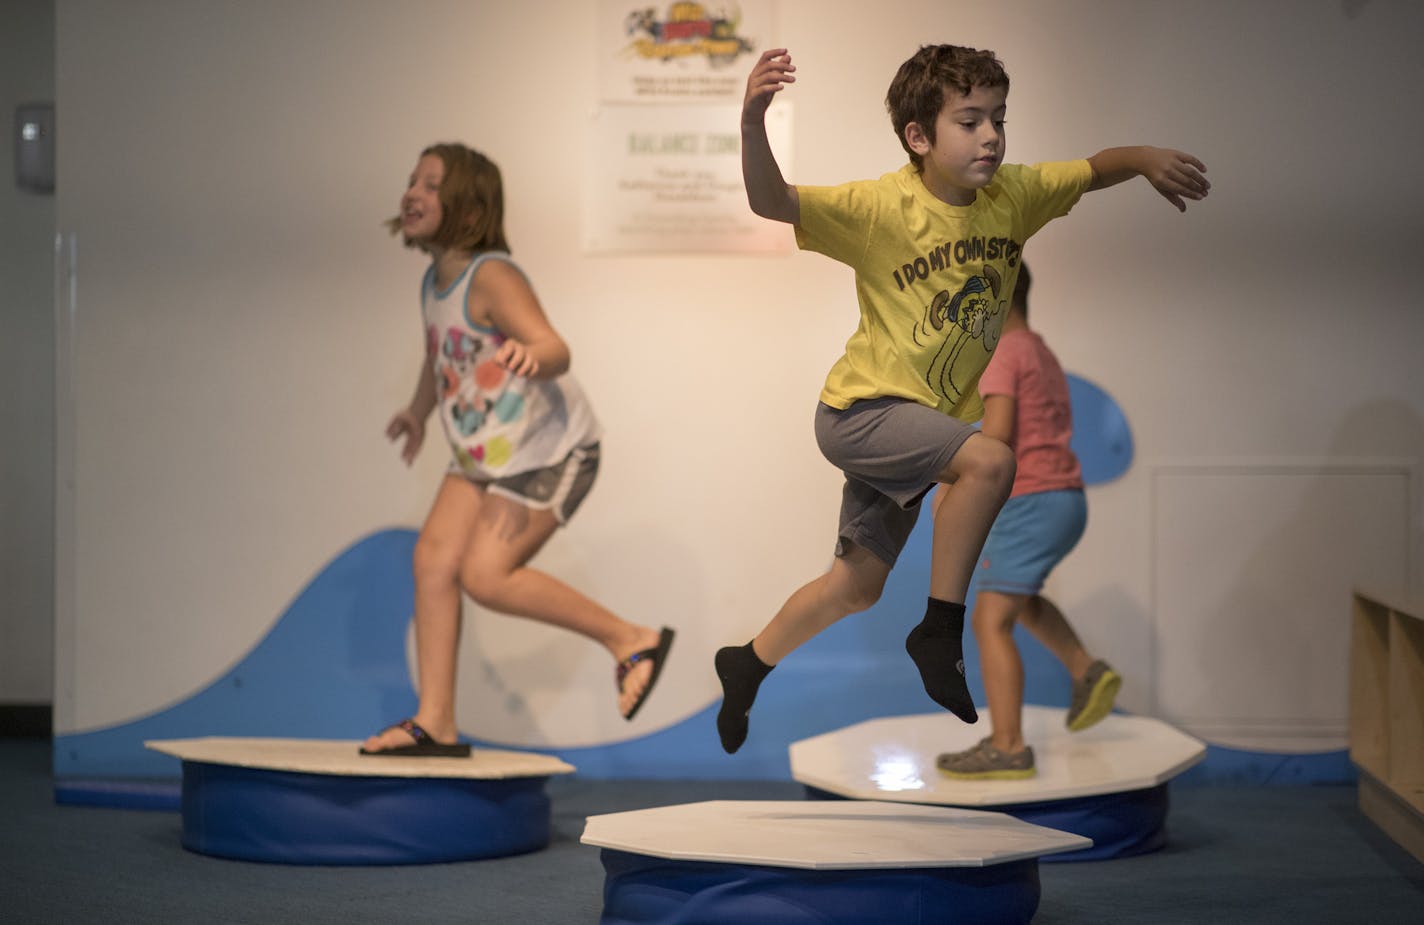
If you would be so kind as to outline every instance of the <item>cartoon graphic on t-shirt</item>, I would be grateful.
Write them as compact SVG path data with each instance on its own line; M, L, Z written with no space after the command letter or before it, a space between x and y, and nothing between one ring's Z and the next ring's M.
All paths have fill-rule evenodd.
M432 344L438 344L439 352L435 361L436 380L455 434L468 439L493 418L501 424L508 424L523 415L525 404L524 396L510 387L512 377L502 365L494 360L491 351L497 350L505 337L493 332L482 334L450 326L442 338L433 326L428 333ZM458 463L468 471L474 471L480 463L488 467L499 467L512 456L513 446L507 437L497 435L492 439L469 447L454 442L453 447ZM483 351L487 355L484 360L478 359Z
M1007 300L999 300L1003 278L994 267L984 264L980 275L970 277L952 297L947 289L936 294L927 308L925 319L913 331L915 344L928 347L937 339L942 342L924 375L931 389L957 403L973 384L972 377L983 368L983 362L958 364L964 349L972 340L981 340L984 353L990 354L997 344L1007 312Z
M467 437L477 430L488 413L490 401L478 394L473 374L475 358L484 344L478 337L458 328L452 327L446 331L437 365L437 376L445 398L455 397L449 408L451 420L458 432Z

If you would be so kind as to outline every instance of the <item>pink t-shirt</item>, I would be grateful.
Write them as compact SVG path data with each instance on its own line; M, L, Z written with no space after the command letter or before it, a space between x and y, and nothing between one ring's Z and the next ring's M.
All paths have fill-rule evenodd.
M1038 334L1028 329L1016 329L1003 334L979 383L981 396L1004 395L1015 399L1015 417L1011 442L1017 460L1017 473L1010 496L1082 487L1081 469L1077 458L1070 448L1072 421L1067 380L1057 359Z

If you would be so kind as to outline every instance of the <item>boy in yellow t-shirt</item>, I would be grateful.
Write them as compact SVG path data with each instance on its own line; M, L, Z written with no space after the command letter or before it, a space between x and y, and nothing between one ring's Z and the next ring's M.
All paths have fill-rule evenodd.
M746 738L749 713L760 682L781 659L831 623L873 605L914 524L924 495L937 483L946 486L935 514L930 592L926 615L905 642L929 696L968 723L978 719L964 679L961 645L965 592L984 540L1014 481L1013 451L971 427L984 413L976 385L999 338L1025 241L1049 221L1067 213L1082 194L1141 175L1178 210L1208 194L1204 164L1187 153L1150 147L1109 148L1085 160L1027 166L1003 164L1008 77L993 53L951 45L924 46L900 67L886 95L892 125L911 162L882 178L829 188L787 185L767 142L764 118L772 97L796 77L786 48L763 53L749 75L742 117L743 175L750 205L757 215L795 225L798 246L825 254L854 268L861 320L821 391L815 426L821 452L846 474L835 560L827 573L800 587L749 644L718 650L714 664L725 693L717 721L723 748L734 753Z

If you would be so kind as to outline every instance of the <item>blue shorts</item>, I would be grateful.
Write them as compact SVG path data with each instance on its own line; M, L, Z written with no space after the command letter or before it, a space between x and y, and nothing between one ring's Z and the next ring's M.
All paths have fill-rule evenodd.
M1087 515L1085 496L1080 488L1026 494L1010 498L1002 508L985 543L976 575L977 589L1017 595L1033 595L1038 593L1050 572L1075 546L1084 532Z

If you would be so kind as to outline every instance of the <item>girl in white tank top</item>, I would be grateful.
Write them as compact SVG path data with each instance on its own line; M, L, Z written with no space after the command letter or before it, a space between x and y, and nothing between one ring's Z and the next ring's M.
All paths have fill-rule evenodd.
M485 608L564 627L603 645L614 660L619 712L632 720L660 676L674 633L624 620L557 579L526 565L587 494L597 468L599 426L581 389L568 373L570 350L549 321L523 272L511 261L503 230L502 182L497 166L479 153L459 144L439 144L423 150L390 228L432 258L421 288L427 351L413 399L389 421L387 436L403 442L401 456L409 464L421 447L429 414L437 410L454 458L420 534L414 554L416 643L419 674L418 712L367 739L360 751L375 755L467 755L470 746L460 743L455 714L455 673L463 591Z
M600 428L581 388L569 372L550 378L515 374L500 358L510 339L497 328L470 318L468 309L476 277L489 261L499 261L518 271L507 253L488 251L473 258L449 287L437 287L435 264L428 269L422 285L422 307L441 423L454 454L453 467L478 482L489 483L499 478L558 464L575 449L596 443Z

